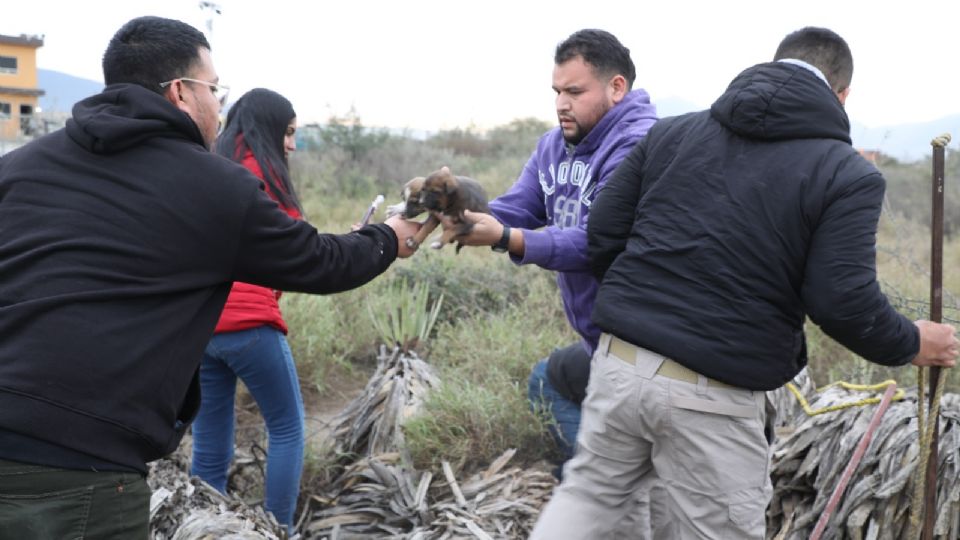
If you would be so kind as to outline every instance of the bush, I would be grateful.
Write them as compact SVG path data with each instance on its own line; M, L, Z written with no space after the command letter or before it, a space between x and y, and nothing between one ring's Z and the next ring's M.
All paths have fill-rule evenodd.
M365 307L366 298L377 285L370 285L359 290L327 296L292 293L285 293L281 299L282 309L290 331L288 338L292 353L297 363L301 380L306 381L319 393L327 389L326 381L333 370L340 369L350 372L357 362L371 363L375 358L379 339L375 327L369 323Z
M446 380L428 396L423 413L407 421L403 427L408 447L415 466L422 469L438 468L442 460L450 461L455 470L464 469L470 470L488 465L506 450L516 448L518 462L528 463L552 456L555 451L555 445L547 434L545 419L531 412L525 393L518 385L493 375L482 386L475 381L462 379ZM503 386L509 387L510 391L502 391Z
M424 249L415 255L418 264L397 266L396 277L408 279L411 283L427 283L433 302L441 293L444 297L444 305L439 317L438 323L459 321L480 316L495 316L509 306L518 304L532 285L533 281L543 279L544 274L536 268L518 267L502 256L496 256L491 253L478 252L478 248L466 248L458 255L453 255L453 246L447 246L442 250Z
M431 347L430 363L438 368L442 386L426 402L420 414L406 423L404 429L414 459L423 466L445 459L465 467L491 460L510 448L518 448L517 460L528 463L559 455L555 443L546 433L547 419L531 412L527 397L527 382L531 368L554 349L579 340L564 318L559 295L547 272L535 269L524 296L498 313L478 311L468 318L449 320L439 328Z

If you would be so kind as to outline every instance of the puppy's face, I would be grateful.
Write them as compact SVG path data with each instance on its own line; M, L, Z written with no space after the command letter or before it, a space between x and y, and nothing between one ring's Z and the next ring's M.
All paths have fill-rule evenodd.
M455 196L459 188L457 179L450 171L448 167L444 166L439 170L432 173L424 179L419 201L420 205L427 209L434 211L445 212L453 210L463 210L451 208L451 204L455 204Z
M426 210L420 202L420 195L424 182L424 177L415 177L406 183L401 191L402 202L388 207L388 214L394 215L399 214L408 219L414 218Z

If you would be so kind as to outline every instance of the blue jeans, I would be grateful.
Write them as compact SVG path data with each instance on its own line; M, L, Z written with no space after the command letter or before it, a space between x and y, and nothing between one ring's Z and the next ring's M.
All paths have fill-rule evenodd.
M298 496L304 453L304 410L294 361L284 334L268 325L246 330L216 334L206 347L200 368L201 406L193 427L193 455L191 472L225 494L227 484L227 474L234 450L234 402L237 375L241 378L256 401L266 424L269 440L267 455L265 506L282 525L291 526Z
M561 466L574 455L581 416L581 409L579 405L565 398L551 385L547 376L547 365L548 359L542 359L532 369L528 382L528 398L534 411L549 411L554 421L549 425L549 431L556 441L563 455Z

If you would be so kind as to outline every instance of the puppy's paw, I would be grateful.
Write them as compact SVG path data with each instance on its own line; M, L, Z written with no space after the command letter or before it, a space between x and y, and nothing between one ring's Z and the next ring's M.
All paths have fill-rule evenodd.
M443 245L442 241L436 240L429 245L433 249L438 249L436 250L442 249Z
M406 202L401 202L396 204L387 206L385 211L388 218L395 215L399 215L403 214L406 210Z

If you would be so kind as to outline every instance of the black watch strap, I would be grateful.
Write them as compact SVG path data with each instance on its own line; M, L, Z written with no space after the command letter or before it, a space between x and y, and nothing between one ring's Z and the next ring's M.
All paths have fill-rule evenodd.
M499 241L490 248L494 251L502 253L508 251L509 245L511 227L504 225L502 235Z

